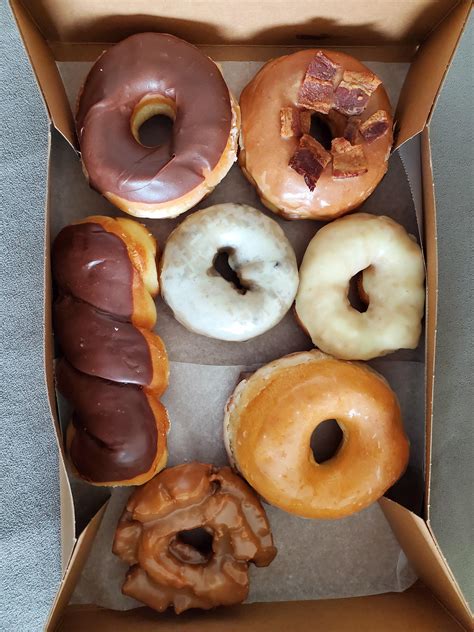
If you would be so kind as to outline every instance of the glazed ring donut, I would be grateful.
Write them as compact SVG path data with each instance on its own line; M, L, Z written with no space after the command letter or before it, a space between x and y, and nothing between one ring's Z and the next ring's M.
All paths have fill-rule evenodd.
M144 486L133 493L119 522L113 545L113 552L131 565L122 592L161 612L172 605L178 614L190 608L209 609L219 605L230 605L242 602L248 595L248 566L251 561L257 566L268 566L276 555L268 520L261 505L250 488L227 467L219 468L195 462L166 469ZM212 548L201 551L186 540L186 533L199 528L204 529L212 538Z
M403 227L388 217L358 213L338 220L321 228L307 247L300 269L300 284L296 300L296 311L299 321L312 338L313 343L323 351L339 358L367 360L402 348L415 349L419 340L424 309L424 264L421 250L414 238L407 233ZM349 280L362 270L362 297L368 304L367 312L361 313L353 308L348 299Z
M332 50L313 50L302 51L270 61L257 74L242 92L240 103L242 119L239 162L244 172L255 187L263 203L271 210L289 219L332 219L357 207L370 195L385 174L392 143L392 119L389 99L379 79L363 64L349 55ZM324 146L310 135L311 115L321 118L330 128L333 144Z
M89 72L79 96L76 123L84 170L90 185L123 211L139 217L159 218L174 217L193 207L219 183L229 170L236 158L240 118L239 110L216 64L194 46L171 35L156 33L143 33L128 37L102 54ZM169 116L174 122L170 141L156 147L146 147L139 142L139 128L148 119L158 114Z
M209 337L231 341L243 341L259 335L270 329L280 321L292 305L298 286L298 274L295 254L284 233L277 223L252 207L235 204L219 204L194 213L185 219L168 238L162 258L160 280L162 296L171 308L177 320L190 330ZM220 252L227 252L229 264L238 276L243 289L237 289L235 285L224 279L214 268L214 261Z
M365 365L339 361L318 351L293 354L270 363L239 384L227 404L224 423L226 447L232 463L256 491L270 503L286 511L303 517L331 519L344 517L365 508L383 495L401 476L408 462L409 444L404 432L399 405L396 397L383 377ZM315 461L310 446L311 435L319 424L327 419L336 419L343 432L343 442L332 458L320 464Z

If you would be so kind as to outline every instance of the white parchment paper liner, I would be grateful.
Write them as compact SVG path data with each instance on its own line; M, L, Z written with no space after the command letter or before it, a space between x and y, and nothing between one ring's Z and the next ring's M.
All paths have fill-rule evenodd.
M250 568L251 582L249 601L271 601L346 597L405 590L415 581L415 576L376 503L361 513L339 521L321 521L300 519L266 505L279 553L271 566L265 569ZM242 373L288 353L311 348L311 342L297 325L291 313L272 331L246 343L227 343L192 334L177 322L166 305L158 298L158 321L156 330L165 341L171 361L170 386L162 400L169 410L172 426L169 438L170 465L192 460L223 464L227 463L222 438L223 405ZM72 603L91 603L117 609L127 609L140 604L120 593L127 566L110 553L115 525L131 490L115 489L112 496L92 551L72 599ZM399 398L412 447L409 472L419 482L422 476L424 441L424 352L421 344L416 351L404 350L370 363L389 380ZM82 173L79 160L61 140L57 139L53 145L51 206L52 238L68 223L91 214L120 215L119 211L88 187ZM390 159L388 174L360 210L393 217L419 238L416 213L409 183L398 153ZM252 204L278 221L294 246L299 263L309 241L323 223L312 221L283 221L264 209L236 164L227 177L198 208L228 201ZM79 526L84 525L108 493L78 481L72 481ZM227 82L236 96L261 66L261 62L222 62L221 66ZM393 104L397 102L408 64L366 63L383 79ZM91 64L79 62L62 62L59 67L73 107L80 86ZM163 247L169 233L185 216L175 220L145 221ZM59 400L63 426L68 421L68 407Z

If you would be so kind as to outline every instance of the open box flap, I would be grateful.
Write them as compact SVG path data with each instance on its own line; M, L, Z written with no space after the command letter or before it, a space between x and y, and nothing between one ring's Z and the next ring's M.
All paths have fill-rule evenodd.
M368 597L333 600L267 603L259 603L200 613L198 617L192 613L176 616L170 613L159 615L146 608L122 612L101 609L93 606L71 606L67 608L56 632L134 632L138 629L142 632L197 632L222 632L227 629L236 632L279 632L283 631L304 632L312 628L310 622L314 622L314 629L330 632L353 632L358 629L367 632L405 632L411 629L417 632L462 632L461 626L451 618L426 587L419 582L403 593L390 593Z
M66 468L63 442L62 441L56 403L53 368L54 348L52 318L52 283L50 262L50 222L46 220L44 234L44 303L43 307L44 321L43 325L44 351L44 374L50 412L55 428L55 433L58 449L59 484L61 517L61 566L64 573L72 554L75 541L75 516L72 492ZM51 149L52 137L50 129L48 140L48 165L46 189L50 193L51 163ZM50 203L48 194L45 212L46 218L49 214L49 207Z
M75 130L73 117L54 57L46 41L20 0L10 0L11 8L33 69L50 119L55 127L74 148L75 142Z
M403 143L418 133L422 131L428 121L437 97L441 88L445 74L456 48L469 14L471 4L470 0L462 0L420 46L408 72L399 100L395 118L398 124L398 130L395 147L399 147Z
M170 32L196 44L299 44L310 40L375 44L391 42L421 42L456 4L458 0L385 0L381 2L354 0L300 0L295 8L286 0L246 0L242 3L225 0L184 0L178 3L161 0L117 0L112 4L107 0L50 0L23 0L48 42L116 42L133 33L148 30Z
M204 628L208 631L223 629L223 625L232 623L232 629L236 632L251 630L306 630L308 620L313 619L326 631L342 632L363 629L368 632L404 632L411 628L421 631L432 632L436 629L445 632L458 631L462 629L443 608L435 597L442 601L464 629L470 629L472 616L459 588L425 522L414 514L396 503L384 498L378 501L403 549L419 576L433 594L418 584L404 592L345 599L249 604L207 612L200 612L198 617L191 613L178 618L170 614L158 615L145 608L122 611L107 610L96 606L67 606L75 586L89 554L107 505L103 506L87 526L79 538L51 613L46 632L113 631L119 629L124 632L138 630L145 632L155 630L158 619L162 632L181 631L198 632Z
M426 584L437 598L441 601L464 627L468 630L472 629L473 620L469 607L436 542L426 522L400 505L386 498L382 498L379 503L399 542L421 580Z
M48 621L45 627L45 632L54 632L57 628L62 613L67 606L89 554L96 535L107 507L107 501L95 515L81 534L76 542L61 584L52 607Z
M51 0L48 12L37 0L10 0L14 13L53 124L74 148L76 140L73 118L49 43L54 46L59 43L110 42L117 41L132 33L148 30L169 31L200 45L230 43L307 45L314 41L315 45L339 45L346 47L349 41L373 45L396 42L413 44L422 41L456 3L452 1L432 2L424 0L403 3L395 2L374 3L354 2L349 13L346 0L331 3L303 1L299 3L297 12L288 11L286 0L273 0L271 13L266 2L246 2L245 7L247 11L246 20L241 20L241 5L222 2L199 2L199 21L188 19L196 5L189 6L186 2L174 4L172 8L166 3L137 0L133 2L115 2L112 16L109 3L98 0L92 2ZM396 147L424 129L469 12L470 1L462 0L422 44L415 58L402 91L396 114L398 125ZM340 21L332 19L335 14L341 16Z

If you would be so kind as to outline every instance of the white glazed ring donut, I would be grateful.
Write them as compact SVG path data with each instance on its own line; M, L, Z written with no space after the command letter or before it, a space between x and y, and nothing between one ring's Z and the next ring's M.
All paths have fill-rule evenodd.
M310 335L314 344L323 351L342 359L367 360L403 348L416 349L420 335L424 304L424 267L422 253L414 238L407 233L403 227L388 217L359 213L335 221L322 228L311 241L304 256L300 271L300 285L296 301L296 311L300 322ZM352 307L348 298L349 280L362 270L362 294L368 296L368 310L362 314Z
M281 320L293 303L298 286L298 273L295 255L291 245L279 225L259 211L249 206L236 204L219 204L194 213L184 220L169 237L164 250L161 267L161 294L173 312L177 320L190 330L209 337L230 341L248 340L269 330ZM244 290L239 290L219 274L213 266L218 252L227 252L229 265L237 274Z

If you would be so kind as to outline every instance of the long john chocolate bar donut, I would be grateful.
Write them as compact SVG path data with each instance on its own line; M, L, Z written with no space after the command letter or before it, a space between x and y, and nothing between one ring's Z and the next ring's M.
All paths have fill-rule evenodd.
M144 227L131 220L92 217L63 229L54 242L52 255L54 276L60 293L54 305L55 334L64 356L57 364L56 373L58 389L73 405L72 421L67 431L67 449L73 468L84 479L97 485L118 485L139 484L147 481L167 463L166 434L169 424L166 410L157 399L167 387L168 367L166 351L160 338L146 328L154 326L156 311L151 293L158 290L156 275L156 242Z

